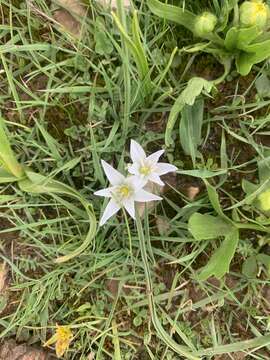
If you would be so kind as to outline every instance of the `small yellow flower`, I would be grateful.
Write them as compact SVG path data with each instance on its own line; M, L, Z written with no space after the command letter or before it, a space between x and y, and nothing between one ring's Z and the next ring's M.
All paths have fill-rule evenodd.
M197 16L195 21L194 28L194 32L196 36L203 37L214 31L215 27L217 23L217 17L213 14L209 12L205 12L200 15Z
M269 211L270 209L270 190L268 190L262 193L258 196L258 201L259 199L261 209L264 211Z
M246 1L241 5L240 10L240 21L243 26L252 26L256 25L261 29L263 29L266 25L268 19L269 13L269 8L267 4L260 0L254 0L250 1Z
M57 357L58 358L62 357L64 353L68 350L70 344L73 338L73 335L71 331L69 326L62 326L56 325L56 333L43 345L44 347L49 346L55 343L55 349Z

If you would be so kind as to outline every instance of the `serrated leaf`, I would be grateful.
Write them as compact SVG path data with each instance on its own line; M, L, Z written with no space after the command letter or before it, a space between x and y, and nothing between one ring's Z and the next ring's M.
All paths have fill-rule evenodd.
M211 276L215 276L218 279L222 278L225 274L229 272L229 268L237 247L239 239L239 230L235 229L226 236L221 245L215 252L210 259L207 265L203 267L199 274L198 273L197 279L203 281L207 279Z
M233 228L234 228L232 224L219 217L215 217L207 214L194 213L189 219L188 228L190 232L196 241L211 239L215 239L221 236L225 236L232 232Z

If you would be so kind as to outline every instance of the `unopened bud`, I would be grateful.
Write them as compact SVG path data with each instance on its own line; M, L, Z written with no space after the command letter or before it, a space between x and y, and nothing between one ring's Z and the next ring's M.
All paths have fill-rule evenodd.
M240 10L240 22L242 26L250 27L253 26L257 25L260 29L262 29L266 26L268 18L269 12L269 8L267 4L260 0L254 0L252 1L246 1L241 5Z
M212 32L213 32L217 23L217 17L213 14L209 12L205 12L200 15L198 15L195 21L195 26L194 31L195 35L200 36L198 37L203 37Z

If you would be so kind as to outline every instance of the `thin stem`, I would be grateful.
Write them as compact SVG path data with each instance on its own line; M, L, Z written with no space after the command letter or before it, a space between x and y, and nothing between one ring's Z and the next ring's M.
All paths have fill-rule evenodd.
M139 242L140 250L141 252L146 281L147 292L148 302L152 322L155 329L160 339L169 347L178 354L188 360L200 360L200 357L195 356L189 352L187 347L177 344L173 339L164 329L158 317L154 300L153 291L152 292L153 287L151 277L150 269L148 260L144 234L140 217L136 209L136 220Z

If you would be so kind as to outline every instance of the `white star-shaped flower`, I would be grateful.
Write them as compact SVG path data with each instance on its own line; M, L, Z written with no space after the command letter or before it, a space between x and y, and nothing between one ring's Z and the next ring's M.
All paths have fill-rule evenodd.
M148 202L156 200L162 200L162 198L158 196L148 192L143 189L146 183L144 180L134 176L125 177L106 162L103 160L101 160L102 166L107 177L111 185L112 186L95 192L95 195L104 197L111 198L100 220L100 226L104 225L106 221L118 212L121 208L125 208L132 218L135 219L135 202Z
M135 141L131 139L130 150L130 154L133 164L129 166L128 171L132 174L147 182L150 181L159 185L164 186L164 182L160 178L160 176L170 172L173 172L177 170L176 166L166 163L158 162L160 157L164 152L164 150L160 150L148 156L146 154L142 147Z

